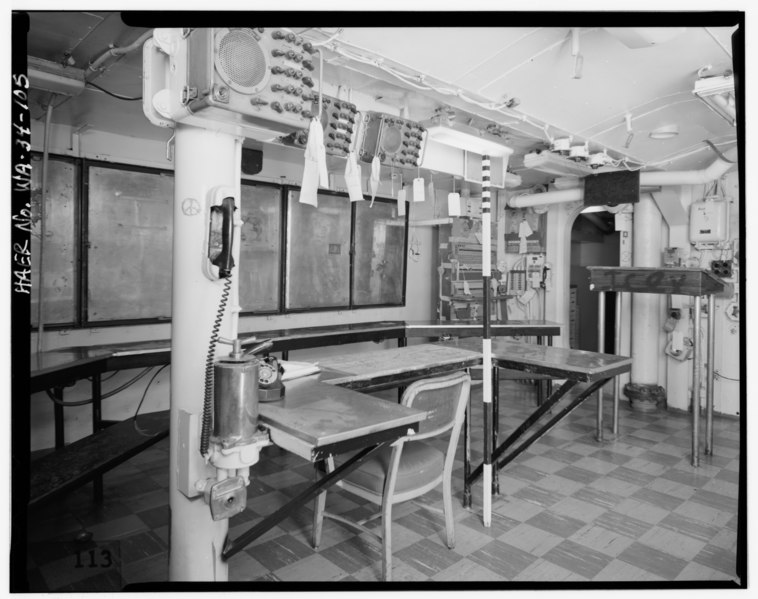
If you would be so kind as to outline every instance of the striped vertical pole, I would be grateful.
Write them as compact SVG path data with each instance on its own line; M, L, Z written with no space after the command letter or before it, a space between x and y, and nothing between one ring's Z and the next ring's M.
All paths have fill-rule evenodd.
M490 159L489 155L482 155L482 262L483 308L482 361L483 369L482 375L483 381L484 443L483 470L483 521L485 527L489 527L491 523L492 495L492 437L493 433L492 420L492 354L490 334L490 291L491 269L491 208L490 185Z

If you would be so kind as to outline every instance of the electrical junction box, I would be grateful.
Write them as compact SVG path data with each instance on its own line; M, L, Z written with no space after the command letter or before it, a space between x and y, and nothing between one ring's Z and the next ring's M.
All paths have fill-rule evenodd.
M702 243L726 241L728 239L729 205L727 201L706 201L692 203L690 211L690 224L689 237L691 243Z
M543 274L543 268L545 264L545 254L526 254L525 259L527 275L530 287L535 288L540 288Z

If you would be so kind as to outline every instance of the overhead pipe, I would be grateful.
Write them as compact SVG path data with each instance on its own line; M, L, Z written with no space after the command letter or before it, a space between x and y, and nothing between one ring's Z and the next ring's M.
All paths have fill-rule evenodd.
M738 151L735 146L723 154L707 167L701 170L681 171L657 171L640 173L640 185L651 187L670 185L690 185L705 184L717 179L727 172L735 163ZM551 191L543 193L518 196L509 200L508 205L513 208L522 208L561 203L566 203L583 200L584 191L581 187L572 189Z
M152 37L153 33L152 29L145 33L132 43L123 47L113 47L106 51L96 59L90 63L87 69L88 73L84 76L87 78L93 73L99 70L100 66L107 60L112 57L122 56L142 47L145 42Z
M43 348L44 326L44 253L46 237L46 216L45 205L47 197L47 191L49 168L49 153L50 137L53 102L56 97L53 93L49 99L45 114L42 171L40 203L40 241L38 271L38 292L37 319L38 323L37 340L37 354L41 353Z

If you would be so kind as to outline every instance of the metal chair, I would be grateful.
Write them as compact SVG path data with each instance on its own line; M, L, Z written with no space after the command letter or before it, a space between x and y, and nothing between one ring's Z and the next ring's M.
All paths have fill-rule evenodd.
M391 581L391 563L392 545L391 540L392 506L421 496L442 484L444 513L448 548L453 548L455 541L452 502L452 473L454 458L470 395L471 378L466 372L413 382L403 393L401 404L427 412L427 418L421 422L417 433L403 437L361 465L336 484L349 492L381 506L381 511L358 522L325 511L326 492L321 493L315 500L312 537L313 547L317 549L320 543L324 516L342 522L380 539L383 547L382 580ZM444 453L424 440L430 437L450 437ZM365 523L382 516L382 535L367 528ZM334 460L331 456L327 461L327 473L335 469Z

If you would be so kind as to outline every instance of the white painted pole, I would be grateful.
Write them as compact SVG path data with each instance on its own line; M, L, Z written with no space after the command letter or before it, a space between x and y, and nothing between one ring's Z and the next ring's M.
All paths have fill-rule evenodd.
M633 360L631 371L631 382L640 385L658 385L659 365L658 337L661 330L660 315L660 295L649 293L633 293L632 298L632 341L631 356ZM633 241L633 264L638 267L661 267L661 236L662 216L650 194L641 194L639 202L634 206Z
M175 134L175 191L174 195L171 369L170 504L171 514L169 568L169 580L174 581L227 581L228 566L220 557L228 529L228 520L213 522L209 507L200 495L190 499L179 490L179 472L193 471L204 472L205 464L199 452L187 448L187 441L179 430L179 412L197 415L200 423L203 408L205 364L214 321L218 312L224 280L211 281L203 272L203 263L207 254L206 241L210 191L219 186L234 188L239 199L240 177L241 140L231 135L177 124ZM227 308L218 334L227 338L236 338L236 315ZM231 287L237 288L237 271L235 267ZM235 264L239 261L239 246L234 248ZM215 353L219 355L228 348L220 345ZM234 290L230 297L237 298Z

